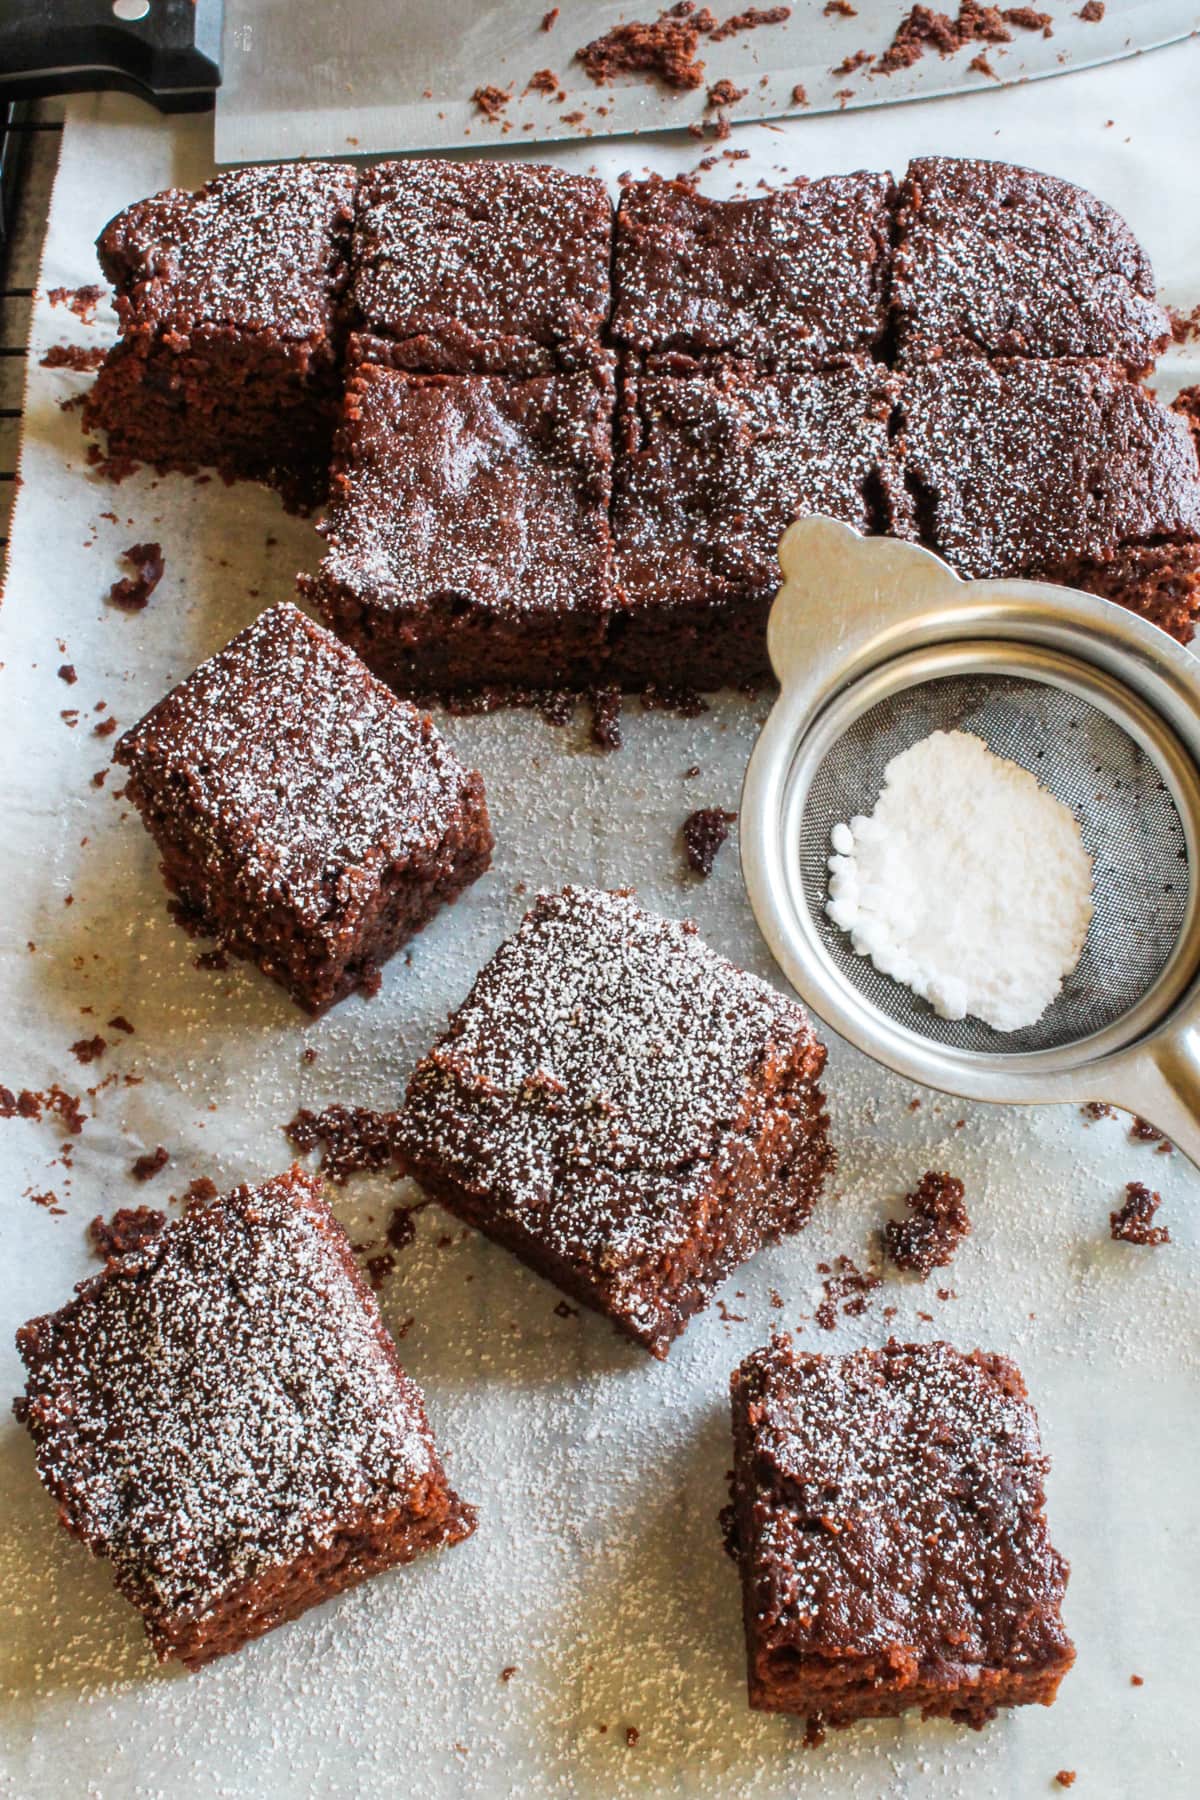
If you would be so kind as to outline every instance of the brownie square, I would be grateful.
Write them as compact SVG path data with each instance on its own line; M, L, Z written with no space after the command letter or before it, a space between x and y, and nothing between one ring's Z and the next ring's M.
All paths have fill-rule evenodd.
M690 926L644 913L627 893L570 888L540 897L518 930L486 965L441 1039L415 1069L397 1123L397 1156L426 1192L660 1358L728 1272L770 1241L805 1224L832 1160L819 1077L826 1057L799 1005L712 953Z
M909 365L967 351L995 356L1104 358L1142 373L1170 340L1170 321L1156 302L1154 278L1148 258L1122 218L1093 194L1052 176L1002 163L930 156L912 161L900 190L892 288L901 360Z
M586 372L514 381L499 377L417 377L368 363L360 366L348 389L323 532L329 547L317 575L300 582L325 621L359 652L369 666L401 692L443 692L503 685L586 686L599 664L613 600L608 505L611 490L613 379L608 363Z
M195 1206L141 1248L110 1262L60 1310L27 1323L17 1335L29 1382L15 1409L36 1442L38 1471L67 1531L112 1563L117 1588L140 1612L159 1660L176 1659L193 1668L231 1651L368 1575L470 1534L475 1517L448 1486L418 1390L402 1370L372 1294L358 1274L347 1239L321 1196L319 1182L297 1169Z
M1168 411L1111 364L1046 360L953 359L910 371L901 388L898 442L923 537L965 577L1039 577L1097 591L1159 621L1185 640L1200 604L1197 551L1200 541L1200 460L1184 419Z
M117 746L115 758L129 768L128 791L161 853L164 878L182 903L183 919L259 965L311 1012L319 1012L357 988L375 991L382 962L489 866L492 839L481 776L462 767L424 714L397 698L339 641L287 603L271 609L165 697Z
M794 1353L785 1338L747 1358L731 1379L734 1443L733 1545L741 1567L751 1706L837 1726L916 1708L980 1727L1002 1706L1051 1702L1075 1655L1059 1613L1068 1567L1049 1542L1044 1512L1046 1462L1022 1377L1007 1358L939 1343L864 1349L842 1358Z
M412 160L380 163L362 174L353 242L351 292L358 329L374 339L373 358L415 371L529 375L590 366L596 359L601 329L609 310L612 210L604 182L547 166L489 161Z
M764 367L814 369L874 349L882 341L887 321L891 177L862 172L792 185L762 197L716 200L697 193L688 182L654 180L632 184L623 191L617 218L613 331L619 340L642 353L677 351L696 356L720 354L752 359Z
M109 452L186 470L208 462L230 475L272 480L297 500L311 500L323 491L340 381L340 311L356 177L347 166L315 163L241 169L218 176L195 193L172 189L134 205L109 222L97 243L100 264L115 288L121 338L101 370L85 407L84 426L106 432Z
M906 495L895 474L889 427L895 384L886 370L865 360L822 373L763 373L744 363L727 362L704 369L677 356L626 366L616 465L613 525L622 608L611 633L612 677L633 688L653 682L699 687L734 685L767 674L766 619L781 579L777 554L780 537L797 516L829 513L862 531L908 532Z

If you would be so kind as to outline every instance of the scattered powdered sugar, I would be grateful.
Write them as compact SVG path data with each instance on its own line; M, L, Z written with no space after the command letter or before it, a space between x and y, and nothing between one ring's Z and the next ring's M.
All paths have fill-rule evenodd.
M874 813L834 826L827 913L881 972L908 986L945 1018L979 1017L999 1031L1014 1031L1039 1019L1078 960L1091 918L1091 862L1073 814L1019 765L996 756L972 733L938 731L891 759Z

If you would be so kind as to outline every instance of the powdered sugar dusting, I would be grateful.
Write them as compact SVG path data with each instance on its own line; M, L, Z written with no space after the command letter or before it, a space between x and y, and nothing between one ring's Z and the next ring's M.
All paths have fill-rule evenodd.
M200 1619L237 1585L329 1543L340 1525L400 1508L437 1467L417 1391L396 1369L373 1309L341 1259L336 1226L332 1240L316 1182L298 1172L197 1207L161 1232L148 1247L110 1264L65 1310L30 1327L24 1352L31 1371L26 1403L42 1478L63 1507L71 1528L97 1553L111 1558L119 1586L155 1620L181 1613Z

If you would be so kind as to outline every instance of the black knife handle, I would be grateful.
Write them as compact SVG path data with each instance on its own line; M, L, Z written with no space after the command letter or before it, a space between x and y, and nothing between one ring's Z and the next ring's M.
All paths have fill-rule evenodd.
M211 105L220 79L221 0L149 0L144 18L123 18L113 9L118 0L5 0L0 9L0 97L8 99L115 87L136 93L164 111L198 110ZM119 0L120 12L136 11L142 0Z

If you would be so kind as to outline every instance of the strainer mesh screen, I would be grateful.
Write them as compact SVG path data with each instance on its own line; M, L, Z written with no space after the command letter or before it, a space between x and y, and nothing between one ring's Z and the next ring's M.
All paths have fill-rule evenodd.
M1186 844L1179 814L1154 760L1100 708L1052 684L1012 676L952 676L920 684L886 699L862 715L827 752L812 781L803 809L800 855L804 898L834 964L870 1003L895 1021L956 1049L1005 1054L1056 1048L1106 1028L1141 999L1167 963L1183 925L1189 895ZM853 952L848 937L825 916L832 824L873 810L889 759L936 729L973 731L992 751L1026 768L1074 812L1093 863L1093 917L1081 959L1053 1004L1036 1024L1003 1034L978 1020L944 1021L927 1004Z

